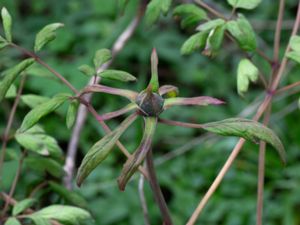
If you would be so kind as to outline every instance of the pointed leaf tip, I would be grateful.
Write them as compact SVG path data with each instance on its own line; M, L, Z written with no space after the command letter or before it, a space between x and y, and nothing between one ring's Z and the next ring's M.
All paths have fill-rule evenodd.
M141 142L139 146L132 156L129 157L124 165L121 173L117 180L118 182L119 189L124 192L127 183L138 168L141 164L145 158L151 147L152 141L153 136L156 128L157 122L157 118L155 117L146 117L145 120L145 125L143 137Z
M8 42L11 42L12 40L12 36L11 32L12 28L12 20L11 16L8 11L4 6L1 11L2 20L5 36Z
M203 125L203 129L220 135L229 136L233 136L242 137L255 143L256 143L260 140L264 141L272 145L277 151L283 163L286 164L286 155L284 147L282 143L276 134L271 129L267 127L262 124L252 120L240 118L232 118L219 121L215 122L207 123Z
M126 118L120 125L120 126L113 131L104 136L104 137L94 144L85 156L83 160L82 161L77 174L76 182L78 186L79 187L80 187L82 183L95 168L107 157L120 137L125 131L135 120L137 116L137 114L132 114L132 115Z

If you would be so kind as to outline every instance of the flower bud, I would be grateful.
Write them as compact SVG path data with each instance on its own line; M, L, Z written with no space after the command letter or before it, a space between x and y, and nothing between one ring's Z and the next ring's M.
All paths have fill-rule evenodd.
M164 100L159 94L151 92L152 91L145 90L138 95L136 99L136 104L139 106L140 110L144 116L148 116L157 117L163 110Z

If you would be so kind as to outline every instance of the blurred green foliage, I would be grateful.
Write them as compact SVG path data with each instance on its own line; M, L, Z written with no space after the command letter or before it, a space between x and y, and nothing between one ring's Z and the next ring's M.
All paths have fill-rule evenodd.
M150 53L153 46L157 49L159 57L159 74L161 84L172 84L179 87L181 96L190 96L209 95L226 101L227 105L173 109L161 115L181 121L188 121L200 123L224 119L238 115L249 118L253 115L252 102L262 97L263 87L260 83L251 84L250 90L242 99L236 92L236 73L237 65L243 54L236 44L227 39L218 55L211 59L197 52L189 56L180 56L180 48L184 41L193 34L193 29L181 30L179 19L172 17L172 9L165 17L161 17L158 23L149 27L142 21L136 32L115 60L111 68L125 70L139 78L136 83L129 84L130 88L141 90L146 84L150 75ZM123 14L118 6L117 0L84 0L51 1L29 0L0 0L0 6L6 6L11 13L14 21L13 38L19 45L32 48L35 34L46 24L57 22L65 23L65 27L59 30L57 39L39 54L44 60L62 74L77 88L83 88L88 80L76 67L83 64L90 64L96 49L109 48L134 16L137 8L138 0L130 1ZM218 137L214 136L201 140L203 133L192 129L158 125L158 130L155 135L154 156L157 163L158 178L168 203L175 224L180 225L185 223L219 171L236 142L238 138ZM300 223L300 216L298 212L300 205L300 165L300 127L298 123L300 115L296 105L299 94L276 98L272 111L270 127L275 130L285 145L287 152L287 167L282 167L275 152L267 150L266 163L264 218L264 225L295 225ZM138 195L138 174L129 184L125 192L119 192L116 179L126 158L116 149L105 162L94 171L80 189L74 189L87 201L87 207L99 225L139 225L143 223L142 212ZM198 223L203 224L246 225L255 224L258 146L251 143L247 143L221 185L206 207ZM260 6L253 11L241 10L251 22L258 35L258 47L268 55L272 56L273 40L279 1L264 0ZM36 65L28 73L24 94L36 94L50 97L59 92L66 92L67 88L41 67ZM62 107L56 115L47 116L41 123L48 134L54 136L65 152L70 136L70 132L65 125L65 114L68 107ZM89 117L80 137L77 167L87 150L105 134L94 118ZM44 172L36 171L25 164L15 196L17 200L22 200L31 192L32 188L49 177ZM124 102L118 98L102 94L94 94L93 105L101 113L120 108ZM297 0L286 0L285 20L280 51L282 55L290 34L290 24L295 16ZM39 203L33 208L37 208L51 204L66 203L73 204L70 200L61 198L59 194L48 187L38 193ZM141 138L141 123L135 123L121 139L131 152L136 148ZM22 56L16 51L6 49L0 52L0 72L17 63ZM160 224L160 216L148 184L145 184L145 192L152 224ZM4 167L4 186L7 191L14 176L17 165L16 161L6 161ZM3 134L13 99L9 99L2 103L0 113L0 130ZM299 80L300 66L290 63L283 84L288 84ZM19 127L24 116L30 109L22 102L18 109L13 131ZM206 1L229 16L231 10L225 1ZM253 59L265 75L270 75L270 67L257 56ZM14 142L10 142L8 152L20 153L19 147ZM125 86L116 82L102 80L107 84L114 86ZM108 124L114 128L120 121L112 120ZM174 1L173 6L177 5L181 1Z

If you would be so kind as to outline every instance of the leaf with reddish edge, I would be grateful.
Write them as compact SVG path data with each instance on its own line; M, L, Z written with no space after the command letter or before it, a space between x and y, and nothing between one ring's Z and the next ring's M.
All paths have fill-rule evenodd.
M118 95L126 98L134 102L138 93L130 90L124 89L114 88L103 85L95 84L94 85L90 85L84 88L82 92L79 94L82 95L87 93L96 92L107 93L109 94Z
M131 177L142 163L151 147L152 139L156 128L157 122L157 118L155 117L144 117L145 121L145 125L143 137L141 142L139 146L132 156L130 156L124 165L121 174L118 179L118 183L120 190L124 190L127 183Z
M120 126L113 131L107 134L100 140L94 144L85 156L82 161L79 169L77 175L77 177L76 182L79 187L82 183L91 172L107 157L120 137L124 132L135 120L137 116L136 112L125 119L120 125Z
M178 95L179 91L177 87L172 85L164 85L160 87L158 91L160 93L158 94L162 96L165 95L175 97ZM176 96L173 96L174 95Z
M165 99L164 105L164 109L167 109L172 106L179 105L197 105L202 106L211 105L215 105L224 104L225 102L215 98L207 96L201 96L199 97L186 98L180 97Z
M102 120L108 120L119 116L131 111L135 109L138 109L138 106L134 103L129 103L129 104L122 108L118 110L104 114L101 117Z
M277 151L281 159L284 164L286 163L286 155L284 147L280 140L277 136L271 129L267 127L262 124L252 120L240 118L231 118L220 121L202 124L202 128L213 133L226 136L235 136L242 137L255 143L259 143L259 140L265 141L273 146Z

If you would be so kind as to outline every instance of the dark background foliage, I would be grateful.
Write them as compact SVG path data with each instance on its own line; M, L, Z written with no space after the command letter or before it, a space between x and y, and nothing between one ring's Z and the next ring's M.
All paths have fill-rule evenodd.
M159 75L161 84L172 84L179 87L181 96L190 96L209 95L226 101L226 105L220 106L176 108L165 113L161 116L178 120L201 123L239 116L250 118L253 114L253 107L257 101L262 98L263 88L260 83L251 84L250 90L242 99L236 92L236 70L238 61L244 56L236 44L226 39L221 51L215 58L209 58L197 52L189 56L180 56L180 48L186 38L192 34L194 30L182 30L178 18L173 18L171 10L166 17L161 17L158 23L148 28L143 20L136 32L114 62L112 68L125 70L137 76L139 82L130 84L130 88L140 90L145 86L150 75L150 54L153 47L157 48L159 59ZM45 25L54 22L63 22L66 26L59 31L56 41L50 44L47 50L40 53L43 59L62 74L77 88L83 87L88 80L76 68L82 64L90 63L96 49L109 48L135 14L138 1L131 1L123 14L118 7L117 0L69 0L65 1L57 0L46 1L36 0L0 0L0 6L6 6L14 18L13 34L18 45L32 48L34 37L37 31ZM155 135L154 154L158 177L176 225L184 224L214 179L236 142L238 138L207 136L198 130L160 125ZM287 150L287 166L283 167L280 163L277 155L271 147L267 147L264 213L265 225L283 224L287 225L300 224L299 210L300 206L300 169L299 165L300 153L300 142L299 111L297 107L298 93L284 98L280 97L276 98L272 111L270 126L281 138ZM120 192L117 187L116 179L126 158L116 149L102 165L98 166L81 188L74 189L86 199L88 210L92 212L97 224L139 225L143 219L138 194L138 174L129 184L125 192ZM205 209L198 224L246 225L255 223L258 152L258 145L247 143L221 185ZM242 11L252 23L258 35L258 47L268 55L272 55L273 41L278 5L278 1L264 0L258 8L252 11ZM32 93L50 97L59 92L66 92L66 88L38 65L29 71L24 93ZM47 133L57 138L61 147L66 150L70 134L65 125L64 118L66 106L41 121ZM89 117L81 135L77 163L78 167L83 156L93 143L101 138L104 133L93 117ZM21 199L30 192L34 185L50 177L34 170L25 164L15 197ZM95 93L93 100L94 107L101 113L120 108L125 102L116 97ZM282 54L287 43L296 11L297 0L287 0L282 35ZM121 139L132 152L141 140L141 123L135 123ZM16 63L22 56L17 51L5 50L0 52L0 72ZM69 203L47 188L39 193L39 207L55 203ZM147 183L146 195L153 224L158 224L160 216ZM16 161L7 161L4 166L5 175L4 180L6 190L11 183L17 166ZM1 103L0 118L0 129L3 134L13 98ZM290 62L284 81L285 85L299 80L300 67ZM229 16L231 10L225 1L206 1ZM24 116L30 109L21 103L13 129L17 129ZM253 59L265 74L269 74L270 67L257 56ZM8 149L19 153L17 145L11 141ZM116 82L103 81L113 86L126 87ZM120 122L116 119L109 122L110 127L114 127ZM173 6L181 2L175 1Z

